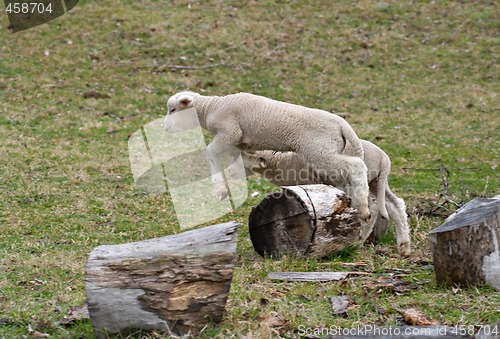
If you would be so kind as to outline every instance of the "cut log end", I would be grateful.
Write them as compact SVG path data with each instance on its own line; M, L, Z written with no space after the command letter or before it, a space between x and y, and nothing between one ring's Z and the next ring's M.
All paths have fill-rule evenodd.
M350 198L342 191L331 186L323 185L283 186L281 192L277 192L268 196L257 206L253 208L249 218L250 236L255 249L262 256L268 255L278 257L285 255L299 256L322 257L338 252L348 247L360 245L361 225L356 210L350 207Z

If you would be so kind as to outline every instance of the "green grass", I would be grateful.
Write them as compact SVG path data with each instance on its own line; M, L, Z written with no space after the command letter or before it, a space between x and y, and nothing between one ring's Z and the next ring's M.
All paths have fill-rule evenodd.
M127 151L127 138L142 126L164 115L168 96L184 88L215 95L245 91L329 111L350 113L348 119L360 137L376 142L392 159L391 188L407 202L415 253L408 259L400 259L392 232L381 243L319 261L306 259L262 259L254 252L248 235L247 218L251 208L276 187L258 180L250 181L250 192L260 192L233 213L213 222L236 220L241 223L238 242L239 261L235 271L226 317L220 326L206 329L203 337L297 337L299 326L314 328L334 326L351 327L368 324L387 326L401 324L399 309L414 307L446 325L485 325L500 319L498 292L485 288L450 289L436 284L433 271L425 267L432 260L426 234L456 209L442 197L443 183L440 165L448 169L448 197L461 205L474 197L499 195L500 116L498 71L499 21L493 1L462 2L338 1L117 1L82 1L72 12L45 25L10 35L6 15L0 15L0 320L0 338L31 336L33 330L56 337L91 338L93 329L87 319L66 327L58 323L70 308L84 302L84 268L88 253L96 246L142 240L178 232L175 215L169 195L145 195L134 187ZM265 280L269 271L347 270L340 263L364 261L370 274L332 283L282 283ZM346 318L332 316L328 297L341 294L353 296L354 304ZM400 292L374 286L380 277L393 278L401 268L408 288ZM170 65L202 66L223 63L220 67L186 70L169 69ZM84 99L83 94L92 90L109 95L107 99Z

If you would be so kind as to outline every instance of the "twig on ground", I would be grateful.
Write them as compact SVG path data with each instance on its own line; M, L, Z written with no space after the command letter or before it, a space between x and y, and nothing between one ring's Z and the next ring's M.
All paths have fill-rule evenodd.
M400 169L405 170L412 170L429 171L441 171L441 167L439 168L428 168L410 167L403 167ZM474 167L466 167L462 168L456 168L459 170L475 170L478 168Z
M159 72L163 72L168 69L179 70L196 70L212 68L219 67L233 67L235 66L231 64L221 63L214 63L216 64L211 64L198 66L180 65L161 65L155 68L155 70Z
M451 204L458 208L460 207L460 205L449 198L448 194L449 188L449 184L447 179L450 173L447 168L442 165L440 165L440 169L441 175L442 180L443 190L440 196L444 198L446 200L438 207L443 207L447 204Z
M460 206L461 206L465 203L464 198L463 182L462 179L460 172L460 168L458 166L456 167L458 179L460 192Z
M440 170L442 181L443 189L443 193L442 191L441 196L443 196L447 197L449 186L449 182L448 184L447 177L448 177L450 173L447 169L447 168L440 164Z
M484 197L486 197L486 194L489 183L489 176L487 176L486 179L485 185L482 195Z

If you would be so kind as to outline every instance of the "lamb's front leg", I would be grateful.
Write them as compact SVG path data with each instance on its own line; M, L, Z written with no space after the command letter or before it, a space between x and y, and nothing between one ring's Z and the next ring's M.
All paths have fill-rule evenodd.
M227 172L231 178L236 179L243 179L247 177L247 173L245 168L244 163L241 152L238 149L238 151L231 155L230 163L227 169Z
M406 257L410 255L411 251L410 228L406 212L406 208L405 203L403 199L399 198L387 187L386 190L386 204L390 219L394 222L396 231L396 235L398 247L398 250L401 256Z
M227 183L222 170L223 169L222 160L224 155L229 155L234 158L235 147L221 142L215 138L207 147L206 151L206 155L210 170L212 183L214 192L218 199L221 200L225 199L228 195L228 190Z

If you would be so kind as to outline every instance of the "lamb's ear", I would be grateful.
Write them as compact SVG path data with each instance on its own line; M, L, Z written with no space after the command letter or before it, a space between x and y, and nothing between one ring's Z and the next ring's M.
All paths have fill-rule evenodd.
M266 158L260 157L259 158L259 164L261 168L267 168L267 163L265 159Z
M185 108L189 107L193 101L193 96L192 96L188 94L182 94L178 99L178 105L179 103L180 107Z

